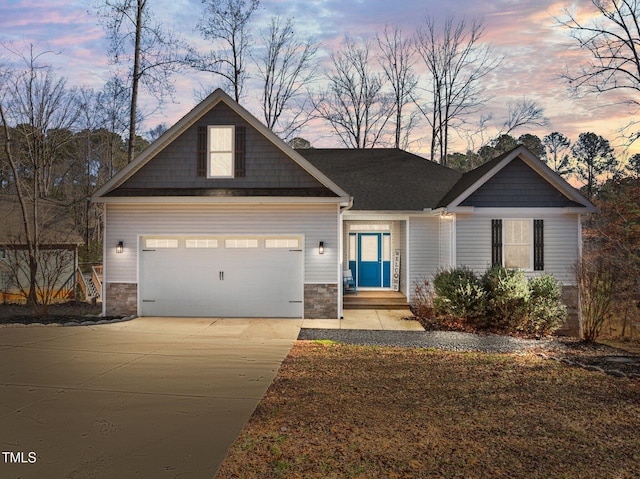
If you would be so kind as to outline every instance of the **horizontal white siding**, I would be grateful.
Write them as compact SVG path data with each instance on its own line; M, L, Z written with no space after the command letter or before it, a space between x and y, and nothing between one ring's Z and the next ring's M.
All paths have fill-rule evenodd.
M409 258L409 273L408 296L411 297L416 284L420 283L426 279L430 281L440 265L440 236L439 217L417 218L410 218L409 227L409 243L410 247Z
M105 264L105 282L137 283L138 235L181 235L299 235L305 238L305 257L304 266L306 283L337 283L339 247L338 240L338 205L187 205L175 204L153 205L132 205L106 204ZM124 253L115 254L115 246L120 241L124 241ZM324 241L324 255L318 254L318 243Z
M466 266L481 274L491 265L491 219L520 218L544 219L544 272L552 274L563 284L574 284L573 267L579 253L579 214L552 214L548 213L540 214L533 212L525 214L516 214L509 212L501 213L464 215L458 214L456 220L456 262L458 266ZM529 277L541 272L530 272Z

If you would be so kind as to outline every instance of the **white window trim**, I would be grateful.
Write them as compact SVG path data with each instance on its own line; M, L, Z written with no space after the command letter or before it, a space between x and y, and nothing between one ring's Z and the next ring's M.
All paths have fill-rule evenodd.
M235 178L235 172L235 125L208 125L207 130L207 178L215 179L216 178ZM231 166L229 175L212 175L211 170L211 156L212 152L211 137L211 131L218 129L231 129L231 152ZM228 152L225 150L218 150L215 152L223 153Z
M506 267L506 252L507 246L506 237L507 233L506 222L511 221L525 221L529 222L529 268L509 268L512 269L517 269L526 272L534 272L534 218L502 218L502 264Z

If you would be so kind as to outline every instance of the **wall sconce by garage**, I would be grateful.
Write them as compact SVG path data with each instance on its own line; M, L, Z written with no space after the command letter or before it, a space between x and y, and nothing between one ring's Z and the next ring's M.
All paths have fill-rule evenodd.
M121 254L123 253L124 245L123 241L119 241L116 247L116 252L117 254Z
M324 243L325 242L321 241L319 243L319 254L324 254Z

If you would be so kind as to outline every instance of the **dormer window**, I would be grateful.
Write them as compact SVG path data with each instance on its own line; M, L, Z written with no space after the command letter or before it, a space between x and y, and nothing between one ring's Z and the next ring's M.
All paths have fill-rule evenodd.
M213 125L208 127L208 165L207 176L210 178L233 178L235 169L234 164L234 146L235 130L234 126L223 126Z

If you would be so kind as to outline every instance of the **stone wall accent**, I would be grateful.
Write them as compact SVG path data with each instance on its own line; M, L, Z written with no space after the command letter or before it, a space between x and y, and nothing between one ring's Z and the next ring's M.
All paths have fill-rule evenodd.
M576 337L580 337L581 333L580 324L580 314L578 290L577 286L563 286L562 293L562 301L567 307L567 311L568 315L567 320L563 326L555 332L558 335Z
M338 284L304 284L304 317L307 319L334 319L338 318Z
M117 315L128 316L137 314L137 284L133 283L107 283L105 286L105 296L104 300L106 304L106 315L109 316L118 316Z

